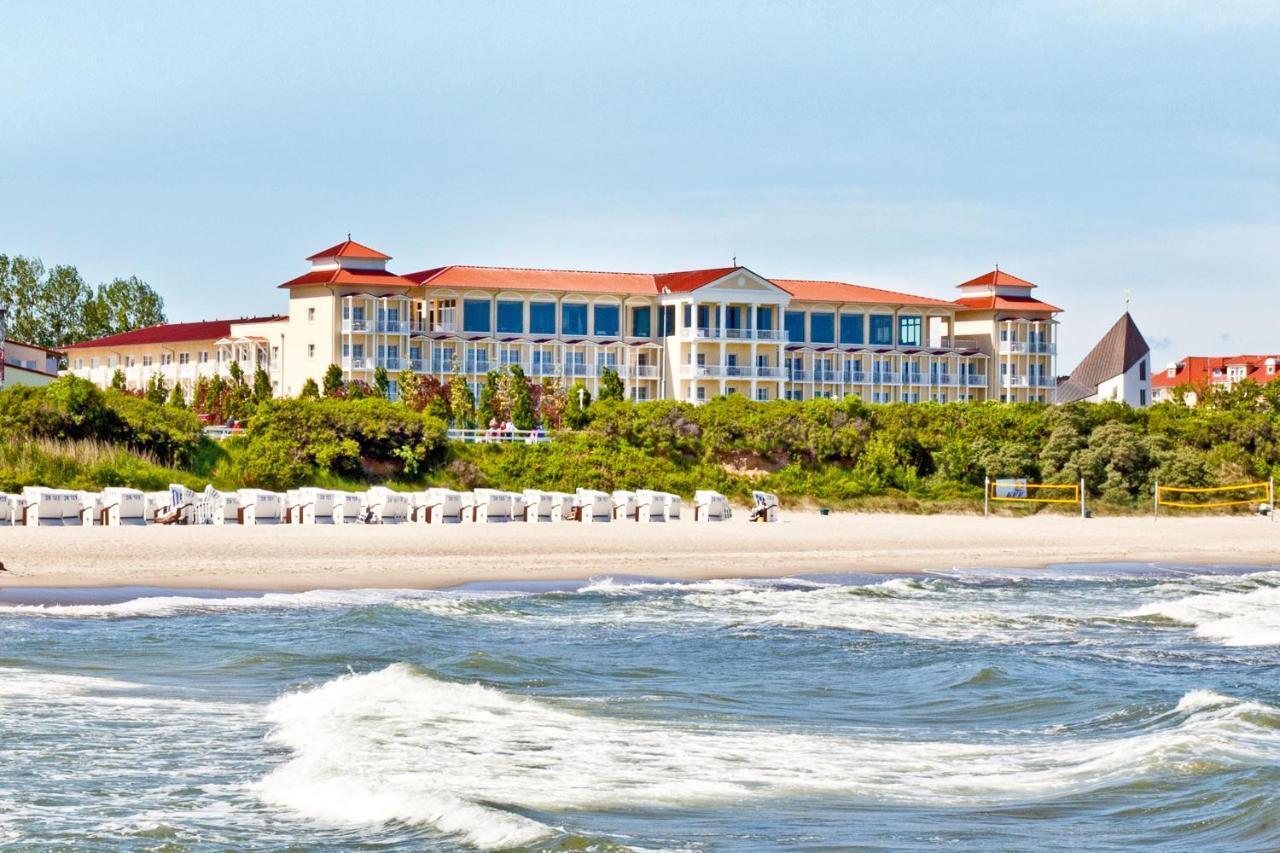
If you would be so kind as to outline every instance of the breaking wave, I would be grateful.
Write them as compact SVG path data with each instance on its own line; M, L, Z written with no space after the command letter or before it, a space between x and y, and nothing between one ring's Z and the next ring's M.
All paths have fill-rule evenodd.
M1173 592L1190 593L1178 598L1148 604L1134 610L1129 615L1150 619L1162 619L1193 628L1196 635L1230 646L1259 646L1280 645L1280 573L1267 572L1243 576L1204 578L1196 578L1194 582L1167 586L1157 591L1166 594Z
M1280 709L1207 691L1189 692L1173 707L1144 717L1129 735L1104 738L1034 733L1015 742L912 740L888 738L878 731L846 735L716 728L605 717L578 712L567 704L510 694L486 686L441 681L409 665L397 664L377 672L339 677L312 689L285 695L268 706L269 740L289 750L289 759L254 786L263 801L324 823L377 825L392 822L427 826L487 849L532 844L557 836L557 813L626 807L682 807L800 796L832 798L851 803L993 806L1043 800L1173 776L1207 774L1280 761Z

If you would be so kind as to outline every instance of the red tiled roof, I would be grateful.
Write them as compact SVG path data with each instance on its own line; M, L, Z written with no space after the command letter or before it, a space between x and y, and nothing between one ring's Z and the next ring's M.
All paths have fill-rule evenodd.
M975 295L956 299L954 303L971 310L1003 310L1056 313L1064 310L1057 307L1028 296Z
M390 260L391 256L382 253L370 247L355 242L349 239L310 256L306 260L338 257L383 260Z
M774 283L797 299L819 301L871 303L883 303L936 306L954 308L956 303L950 301L918 296L876 288L831 281L822 281L771 279Z
M636 294L653 295L663 292L689 292L714 282L742 268L733 267L655 274L467 266L456 265L434 268L404 275L415 283L437 287ZM766 279L795 298L819 301L904 304L955 307L955 302L832 281Z
M652 295L657 292L653 274L542 269L510 268L452 265L409 274L405 277L419 284L439 287L604 293L615 293Z
M1244 378L1262 385L1280 378L1280 373L1266 374L1266 360L1273 357L1280 366L1280 355L1263 354L1219 357L1188 356L1177 363L1174 376L1170 378L1167 369L1152 370L1151 383L1153 387L1173 387L1185 384L1195 387L1211 385L1216 371L1219 379L1225 380L1227 367L1241 365L1246 367Z
M354 270L339 268L313 270L279 285L280 289L312 285L365 285L399 287L415 287L417 282L384 270Z
M968 286L982 285L989 286L1007 286L1033 288L1037 286L1030 282L1011 275L997 269L965 282L956 286L962 288Z
M726 276L743 267L729 267L658 274L653 275L655 287L660 292L668 291L675 293L693 291Z
M68 345L67 350L167 343L218 339L229 335L232 324L286 321L288 316L274 315L268 316L158 325Z

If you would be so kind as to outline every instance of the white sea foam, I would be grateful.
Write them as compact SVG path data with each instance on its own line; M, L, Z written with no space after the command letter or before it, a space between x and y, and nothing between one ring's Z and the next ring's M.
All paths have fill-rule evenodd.
M1210 591L1193 591L1203 580L1197 577L1195 585L1183 585L1178 590L1192 593L1180 598L1151 603L1131 611L1130 615L1144 617L1162 617L1194 628L1195 634L1231 646L1280 645L1280 586L1275 585L1280 576L1275 573L1238 577L1226 581L1215 578L1210 583ZM1225 587L1227 591L1211 591Z
M180 595L146 596L115 603L55 605L19 604L0 605L0 615L42 618L104 619L164 617L233 611L266 610L293 610L371 606L393 604L406 599L442 597L450 594L430 591L358 589L354 590L318 590L295 593L277 593L234 595L219 597L184 596Z
M560 703L517 696L482 686L439 681L403 664L372 673L347 676L279 699L267 709L273 741L289 749L292 757L255 786L262 800L325 823L376 824L391 821L428 825L484 848L531 844L553 835L553 827L516 813L521 810L549 813L622 807L692 806L787 796L824 796L851 802L984 806L1048 799L1171 774L1213 772L1214 768L1268 764L1280 759L1280 709L1199 690L1186 696L1178 706L1159 715L1139 733L1124 737L1086 739L1044 735L1011 742L905 740L875 732L854 736L704 728L619 719L580 713Z

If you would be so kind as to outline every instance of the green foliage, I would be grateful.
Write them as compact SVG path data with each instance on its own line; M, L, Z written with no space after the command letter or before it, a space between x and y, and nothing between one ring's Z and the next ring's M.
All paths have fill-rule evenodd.
M300 392L300 397L314 400L320 398L320 389L314 378L308 377L304 383Z
M134 277L113 280L99 285L96 292L86 284L74 265L57 265L47 270L38 258L0 255L0 304L9 307L8 333L12 338L37 345L56 348L72 343L165 322L163 301L150 286Z
M271 398L273 394L273 389L266 370L259 365L254 372L252 388L252 399L255 404L259 404Z
M523 370L519 365L514 365L510 368L509 381L510 389L508 393L511 420L518 430L531 430L536 424L531 388Z
M385 399L389 399L390 395L390 381L388 373L385 367L380 365L375 368L373 384L373 390L376 395Z
M625 393L622 381L617 371L611 367L606 367L602 372L600 377L598 399L602 401L620 401L624 399Z
M171 408L186 409L186 404L185 396L181 384L175 384L168 397L167 404Z
M166 401L168 394L168 388L165 380L162 375L157 373L149 377L144 396L147 401L157 405L161 405Z
M475 421L475 402L470 388L459 370L455 370L449 384L450 392L449 397L452 416L452 422L457 429L468 429L474 427Z
M262 403L250 423L240 464L245 484L276 490L312 482L319 469L350 477L378 477L418 471L442 460L445 423L375 396L358 400L277 399Z
M499 394L498 375L496 371L489 371L486 376L486 380L480 391L476 414L476 419L480 428L484 428L504 416L499 403Z
M113 373L110 385L112 389L119 391L123 391L127 390L127 380L124 371L120 368L116 368Z
M566 404L563 417L565 425L573 429L582 429L591 421L590 409L592 401L591 394L582 380L578 380L566 391Z
M322 387L325 398L329 398L339 396L344 384L343 372L340 366L336 364L330 364L323 375L322 382Z

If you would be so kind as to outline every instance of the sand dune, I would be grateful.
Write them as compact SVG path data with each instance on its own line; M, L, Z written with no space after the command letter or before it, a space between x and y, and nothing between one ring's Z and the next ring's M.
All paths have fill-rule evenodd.
M0 528L0 556L9 571L0 575L0 586L90 586L153 585L165 587L297 590L319 588L433 588L477 581L568 579L622 573L684 578L769 576L838 571L897 572L972 567L1038 567L1049 563L1114 561L1280 565L1280 524L1254 517L1081 519L1062 516L1013 518L795 513L772 525L750 524L741 516L719 524L528 524L443 526L47 528Z

